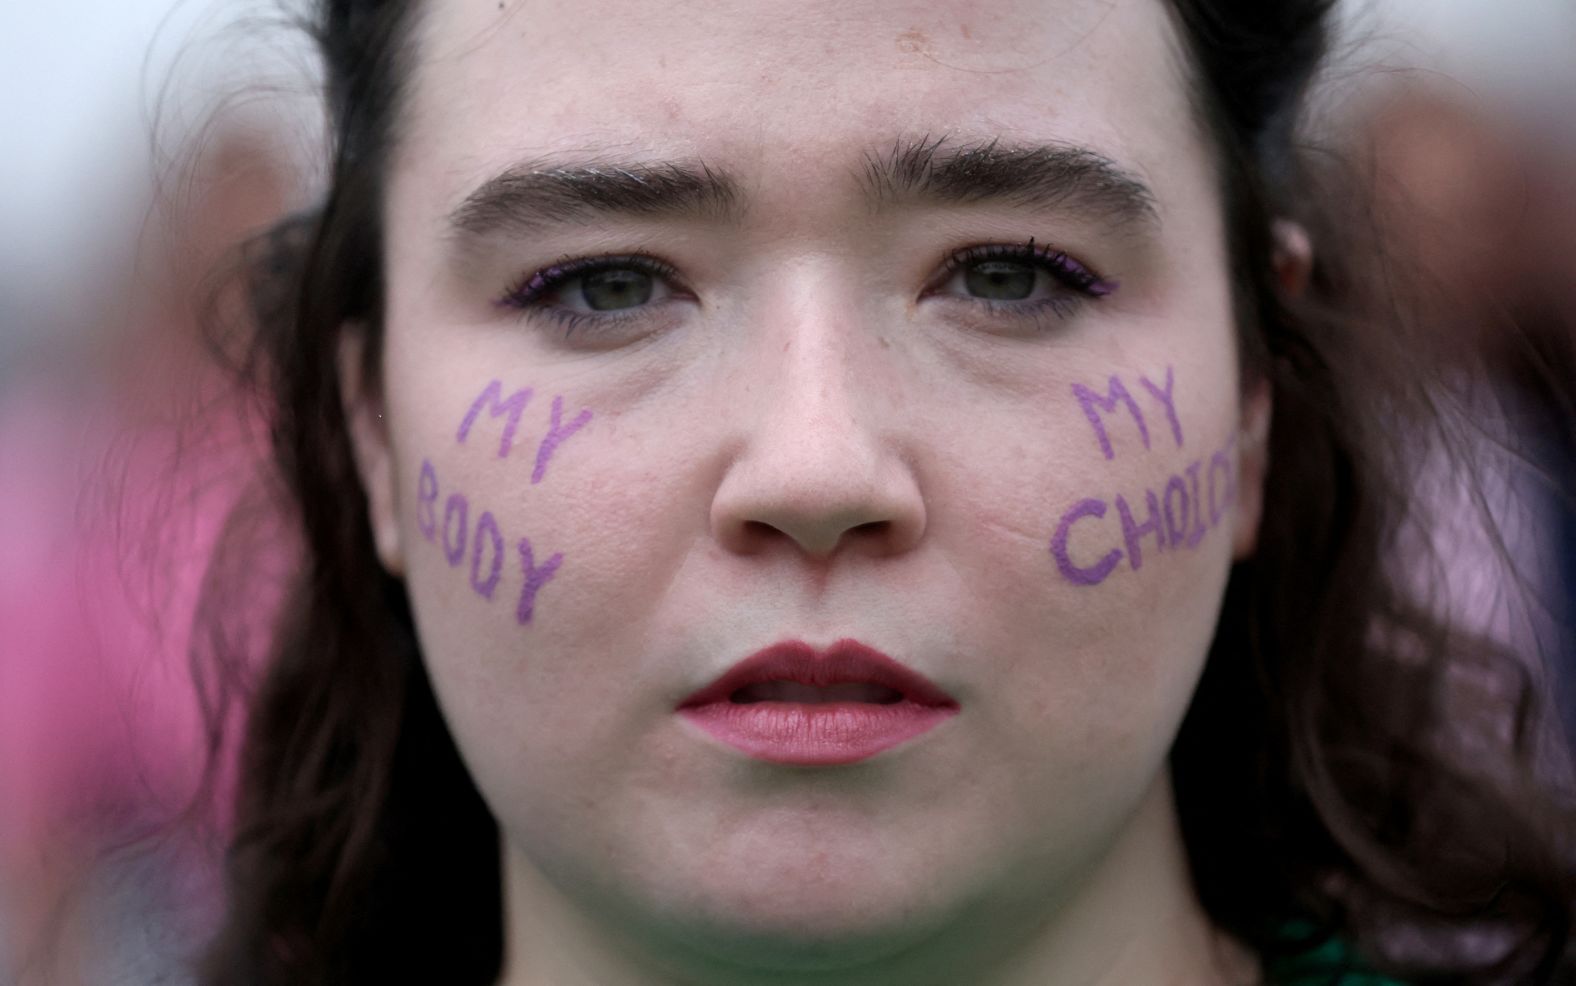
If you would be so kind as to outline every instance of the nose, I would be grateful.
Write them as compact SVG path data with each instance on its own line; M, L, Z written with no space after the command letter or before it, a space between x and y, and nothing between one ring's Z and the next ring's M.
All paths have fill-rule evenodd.
M890 556L909 550L920 541L925 528L926 508L912 465L905 457L897 389L872 332L838 326L832 319L810 317L764 340L749 376L748 396L738 402L738 423L733 428L732 454L714 496L710 517L714 538L727 549L742 555L789 549L819 561L848 550L871 556Z

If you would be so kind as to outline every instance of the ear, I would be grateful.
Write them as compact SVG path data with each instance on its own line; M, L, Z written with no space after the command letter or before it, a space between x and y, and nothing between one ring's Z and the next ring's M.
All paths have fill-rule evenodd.
M1301 224L1285 219L1277 219L1272 226L1274 245L1272 263L1278 286L1283 298L1289 300L1300 298L1307 288L1311 277L1313 262L1312 238Z
M337 367L343 413L347 424L357 471L367 499L368 517L378 558L385 569L397 577L405 574L396 489L395 465L388 434L388 423L384 415L382 395L369 386L365 373L365 333L359 326L346 326L337 354Z
M1263 512L1264 484L1269 465L1268 445L1273 409L1273 392L1268 378L1260 377L1243 394L1238 435L1238 473L1236 519L1233 540L1233 558L1239 561L1250 557L1255 550ZM1277 219L1272 226L1274 244L1272 262L1278 288L1284 300L1296 300L1308 289L1313 266L1313 250L1310 236L1301 224L1285 219Z

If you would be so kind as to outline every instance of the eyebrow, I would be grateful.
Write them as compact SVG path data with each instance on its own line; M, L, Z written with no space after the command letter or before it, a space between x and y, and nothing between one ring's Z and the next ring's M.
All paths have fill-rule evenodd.
M545 225L593 218L598 215L678 216L687 215L716 219L734 218L741 212L742 200L737 183L728 175L699 162L668 161L652 162L561 164L543 161L520 163L491 178L468 195L449 215L449 229L465 240L503 232L529 233Z
M861 179L867 200L878 212L915 201L955 206L1000 201L1028 208L1074 207L1114 222L1159 227L1159 218L1152 192L1140 179L1104 155L1087 147L1060 143L1007 144L998 139L951 145L946 137L899 138L885 153L867 153ZM651 217L694 217L719 221L738 220L746 204L738 182L730 174L699 161L566 162L543 159L518 163L480 184L449 215L449 229L462 244L500 233L529 234L547 226L611 215Z
M862 181L877 210L916 200L958 205L1002 201L1029 208L1074 207L1114 222L1158 228L1160 224L1155 197L1144 181L1106 156L1088 147L1062 143L1008 144L999 139L952 145L946 137L899 138L886 153L867 155Z

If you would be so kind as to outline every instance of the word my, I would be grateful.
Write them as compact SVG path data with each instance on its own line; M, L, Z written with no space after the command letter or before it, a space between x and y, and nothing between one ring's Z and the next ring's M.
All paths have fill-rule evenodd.
M499 447L498 459L510 455L522 414L533 395L533 389L528 387L516 391L506 398L502 396L503 389L501 380L493 379L473 403L459 427L456 438L457 444L464 444L482 411L486 408L493 419L506 416ZM562 395L553 397L548 431L538 445L531 481L533 485L542 482L550 459L560 445L590 422L593 415L589 409L582 409L566 425L563 420L563 399Z
M1108 460L1113 460L1116 455L1102 415L1115 413L1120 405L1124 405L1135 423L1145 450L1151 449L1150 433L1143 413L1138 403L1116 374L1109 378L1105 396L1081 384L1073 384L1073 392L1092 428L1104 456ZM1183 433L1174 402L1174 371L1172 366L1167 365L1164 387L1158 386L1146 377L1140 376L1139 383L1163 407L1177 448L1182 448L1184 443Z

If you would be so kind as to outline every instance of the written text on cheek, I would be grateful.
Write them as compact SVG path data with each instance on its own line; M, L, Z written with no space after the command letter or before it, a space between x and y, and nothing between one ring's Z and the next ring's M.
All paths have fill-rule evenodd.
M450 567L467 574L469 587L479 597L491 603L497 595L509 555L517 562L507 567L519 573L519 588L515 600L514 618L522 626L532 622L539 592L555 578L565 558L561 551L541 560L530 538L506 532L492 511L473 507L473 499L457 489L445 491L430 460L423 460L418 478L416 504L417 524L424 538L440 550ZM534 391L526 387L503 398L501 381L492 380L470 407L456 434L456 445L464 445L483 410L488 410L490 419L505 418L496 458L509 458L522 417ZM593 412L583 409L565 423L562 395L554 397L546 430L536 448L530 484L540 484L558 448L591 421ZM510 468L500 464L492 468Z
M1197 548L1207 534L1228 518L1236 496L1236 471L1232 439L1156 484L1129 497L1121 492L1109 498L1088 495L1075 501L1063 512L1050 542L1050 552L1063 579L1076 586L1096 586L1118 572L1125 557L1128 571L1138 571L1144 563L1145 538L1152 536L1154 553ZM1146 453L1151 447L1151 435L1141 407L1117 375L1112 375L1104 395L1077 383L1072 391L1094 431L1102 456L1109 461L1118 458L1103 416L1127 409ZM1163 388L1140 376L1142 388L1163 408L1176 448L1184 448L1184 436L1174 399L1174 371L1168 366Z

